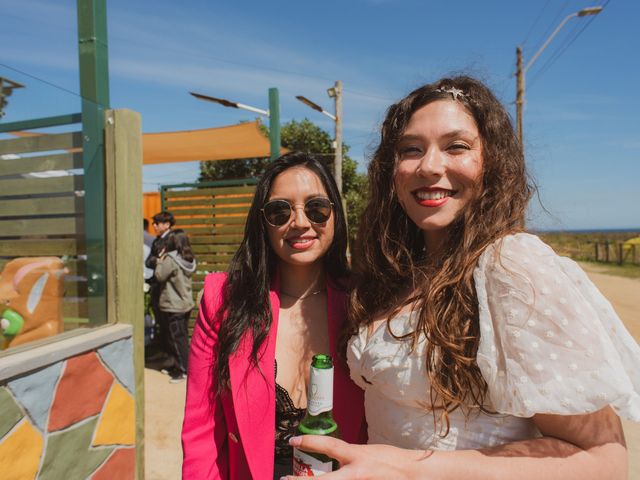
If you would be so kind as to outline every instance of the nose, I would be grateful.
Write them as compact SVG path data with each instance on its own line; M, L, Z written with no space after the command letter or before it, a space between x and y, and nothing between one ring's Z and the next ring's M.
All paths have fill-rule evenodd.
M444 175L446 161L442 153L438 149L430 148L421 159L416 171L416 175L426 178L435 176L438 177Z
M293 213L292 226L299 228L306 228L310 226L310 223L304 212L304 205L297 205L292 207Z

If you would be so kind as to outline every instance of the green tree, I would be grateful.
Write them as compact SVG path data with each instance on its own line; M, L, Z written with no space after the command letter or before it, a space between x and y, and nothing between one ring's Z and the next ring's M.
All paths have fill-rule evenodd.
M311 153L324 160L333 171L334 154L331 135L306 118L301 121L292 120L281 126L281 142L284 147L293 150ZM346 204L350 241L354 239L358 226L358 220L365 204L367 192L367 186L366 175L357 171L357 163L348 156L349 146L343 143L343 169L342 173L343 187L343 196ZM254 158L219 161L204 161L200 163L200 181L210 181L231 179L256 178L260 176L269 162L269 158ZM268 136L268 128L262 125L263 132Z

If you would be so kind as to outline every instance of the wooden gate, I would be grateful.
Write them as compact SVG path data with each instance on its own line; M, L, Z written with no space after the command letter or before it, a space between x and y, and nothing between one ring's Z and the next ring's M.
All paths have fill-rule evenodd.
M175 228L184 229L189 236L197 262L197 269L193 279L194 301L203 285L204 278L208 273L226 270L242 239L247 215L255 190L256 178L187 184L169 185L161 186L162 209L170 211L174 215L176 222ZM190 331L197 314L197 305L191 316Z

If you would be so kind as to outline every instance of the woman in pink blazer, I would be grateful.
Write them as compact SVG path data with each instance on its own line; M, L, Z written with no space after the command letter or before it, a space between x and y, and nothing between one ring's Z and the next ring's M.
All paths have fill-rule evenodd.
M339 425L342 438L349 442L366 443L366 433L362 390L350 380L346 365L336 351L346 316L347 296L345 285L348 274L346 255L347 238L345 217L336 184L324 164L308 154L292 153L281 157L269 165L258 184L246 223L244 239L230 265L228 273L208 274L191 344L183 434L183 479L241 479L270 480L291 472L291 448L288 443L305 411L310 360L315 353L330 353L334 360L334 416Z

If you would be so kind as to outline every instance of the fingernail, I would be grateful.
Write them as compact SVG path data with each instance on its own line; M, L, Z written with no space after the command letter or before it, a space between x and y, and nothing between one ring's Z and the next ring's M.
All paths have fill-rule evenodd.
M290 437L289 442L290 445L293 446L299 446L301 442L301 437L299 436L292 436L294 437Z

